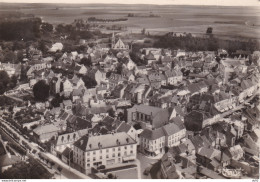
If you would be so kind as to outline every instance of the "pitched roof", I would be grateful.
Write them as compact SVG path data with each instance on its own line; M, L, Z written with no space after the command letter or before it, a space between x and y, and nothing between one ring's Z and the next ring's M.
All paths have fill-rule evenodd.
M124 122L121 122L121 123L117 129L117 132L126 132L126 133L131 129L131 125L128 124Z
M154 130L144 129L142 133L139 135L147 139L151 140L155 140L159 138L164 137L165 135L163 128L162 127Z
M9 154L5 154L5 155L0 156L0 167L3 167L12 165L16 163L21 162L21 159L17 156L13 155L9 156Z
M74 145L82 150L87 151L98 150L98 149L115 147L116 146L128 145L132 144L136 144L136 142L128 135L124 132L119 132L121 133L107 134L106 135L90 136L86 135L84 136L74 143Z
M181 130L185 128L184 126L178 125L174 123L170 123L162 127L164 131L164 133L167 135L165 136L169 136L179 132Z
M46 125L41 125L34 129L34 130L32 131L38 135L46 134L47 133L58 132L59 130L60 129L53 124L48 124Z

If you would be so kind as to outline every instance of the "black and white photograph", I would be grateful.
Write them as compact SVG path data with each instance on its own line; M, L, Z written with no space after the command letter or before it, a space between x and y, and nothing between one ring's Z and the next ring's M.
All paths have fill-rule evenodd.
M63 181L70 179L104 180L143 179L181 179L186 180L237 179L257 182L259 178L260 144L260 1L255 0L78 0L0 0L0 182L23 182L40 179Z

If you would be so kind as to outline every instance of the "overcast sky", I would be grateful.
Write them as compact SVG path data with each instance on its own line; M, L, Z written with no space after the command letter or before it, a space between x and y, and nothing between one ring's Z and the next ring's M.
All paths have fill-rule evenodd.
M260 0L72 0L23 0L0 0L0 2L16 2L21 3L25 2L32 3L87 3L109 3L130 4L156 4L165 5L169 4L176 5L210 5L231 6L260 6Z

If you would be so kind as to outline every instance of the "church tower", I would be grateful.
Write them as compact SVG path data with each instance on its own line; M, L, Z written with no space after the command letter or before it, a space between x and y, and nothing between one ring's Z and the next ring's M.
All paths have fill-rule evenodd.
M113 31L111 41L111 48L114 48L115 44L115 36Z

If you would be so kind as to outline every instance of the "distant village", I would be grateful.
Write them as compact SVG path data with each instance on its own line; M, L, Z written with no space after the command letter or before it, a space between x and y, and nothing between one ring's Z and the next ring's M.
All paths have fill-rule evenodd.
M134 54L145 64L141 65L132 60L130 54L132 50L131 45L124 42L122 37L111 33L110 42L108 46L96 44L89 46L88 41L81 39L78 44L86 46L83 52L74 51L68 52L64 51L64 45L60 42L54 42L47 53L60 53L61 57L47 56L32 44L27 51L28 56L24 56L22 63L0 63L0 70L6 72L10 78L15 75L18 79L22 76L27 78L25 82L18 82L15 88L5 91L0 112L0 132L1 136L0 149L0 160L1 174L9 170L19 162L28 160L28 156L37 159L51 172L55 174L56 166L61 175L67 176L65 169L70 170L79 177L100 178L120 178L120 172L113 172L122 169L136 168L136 178L178 179L215 178L219 179L230 178L259 178L259 142L260 106L259 102L260 70L260 51L253 52L238 50L231 55L225 50L191 52L179 49L175 50L159 48L141 48ZM7 100L12 100L11 104L3 103Z

